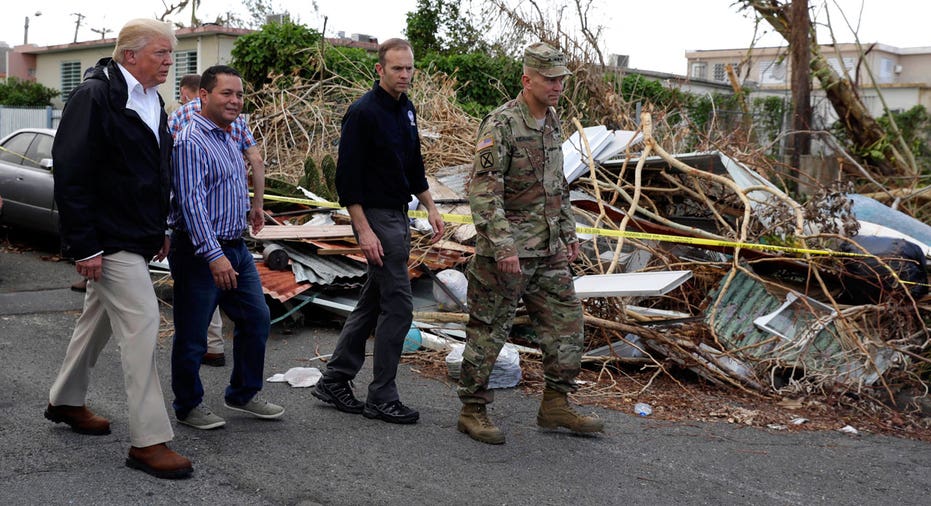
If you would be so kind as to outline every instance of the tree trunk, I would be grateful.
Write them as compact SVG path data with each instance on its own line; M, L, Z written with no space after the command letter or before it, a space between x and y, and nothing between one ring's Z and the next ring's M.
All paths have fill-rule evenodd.
M810 154L810 135L812 111L811 102L811 79L809 65L809 36L811 23L808 8L808 0L792 0L791 9L791 39L789 43L791 54L791 64L793 107L793 123L791 165L798 169L801 165L801 156Z
M912 172L905 163L896 155L891 142L883 142L887 135L877 121L872 117L858 97L855 84L841 77L831 68L826 59L821 53L813 27L809 21L808 29L811 36L809 40L810 61L809 65L813 76L817 79L847 132L850 139L861 155L873 162L883 175L907 175ZM790 43L792 40L791 22L786 4L775 0L744 0L744 4L752 8Z

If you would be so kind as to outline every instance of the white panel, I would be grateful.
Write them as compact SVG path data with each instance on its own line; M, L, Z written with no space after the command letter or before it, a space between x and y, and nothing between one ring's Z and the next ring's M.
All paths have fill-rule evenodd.
M579 298L596 297L654 296L665 294L679 286L692 277L692 270L676 271L640 272L582 276L573 280L576 293Z

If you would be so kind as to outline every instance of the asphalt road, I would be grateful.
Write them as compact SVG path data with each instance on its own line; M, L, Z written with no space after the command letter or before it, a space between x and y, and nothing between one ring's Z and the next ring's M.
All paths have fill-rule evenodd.
M117 347L111 341L97 363L86 404L112 421L112 434L98 437L78 435L43 418L49 388L60 364L83 298L67 289L77 277L69 263L44 261L42 252L0 252L0 504L249 504L529 504L928 504L931 487L931 444L876 435L853 436L837 432L784 433L720 423L669 423L606 410L597 411L607 422L607 434L594 438L540 430L534 424L539 400L512 390L500 391L491 413L507 434L507 444L493 447L472 441L454 429L459 402L451 385L423 377L402 364L398 379L404 402L421 410L420 424L397 426L341 413L320 403L305 389L267 382L264 394L288 410L280 421L258 421L225 409L221 399L230 368L202 368L208 404L228 421L225 428L206 432L178 425L172 447L194 460L194 477L179 481L160 480L123 466L129 444L126 407ZM296 366L318 366L308 359L332 350L337 335L333 328L303 328L287 336L273 328L266 360L266 377ZM158 358L164 392L170 396L168 380L170 340L161 345ZM372 371L368 362L356 385L361 398Z

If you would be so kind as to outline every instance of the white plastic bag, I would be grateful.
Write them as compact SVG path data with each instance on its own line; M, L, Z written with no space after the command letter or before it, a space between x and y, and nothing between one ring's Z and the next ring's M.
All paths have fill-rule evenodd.
M460 271L453 269L446 269L436 274L437 280L443 283L455 297L463 307L466 307L467 293L467 289L468 283L465 275ZM440 311L461 311L460 306L436 283L434 283L433 290L434 299L436 300Z
M505 343L494 365L489 378L488 389L515 387L519 383L522 377L519 353L511 343ZM445 358L449 374L454 379L459 379L461 370L462 358L465 344L453 343L451 352Z
M286 382L295 387L310 387L315 386L322 376L321 372L318 368L312 367L294 367L283 373L275 374L267 379L268 382Z

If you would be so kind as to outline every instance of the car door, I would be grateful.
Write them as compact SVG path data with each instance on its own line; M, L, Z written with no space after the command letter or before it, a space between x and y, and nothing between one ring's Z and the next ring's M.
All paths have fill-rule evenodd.
M58 211L54 199L54 182L51 150L53 145L54 137L39 131L31 144L27 153L27 164L34 164L37 176L34 182L28 189L27 201L34 206L38 214L37 219L42 220L36 222L36 228L52 233L58 234Z
M6 224L53 233L57 233L57 215L54 204L54 183L50 166L43 166L42 161L51 159L51 136L37 132L25 131L10 137L0 148L0 192L4 199L4 205L0 219Z

